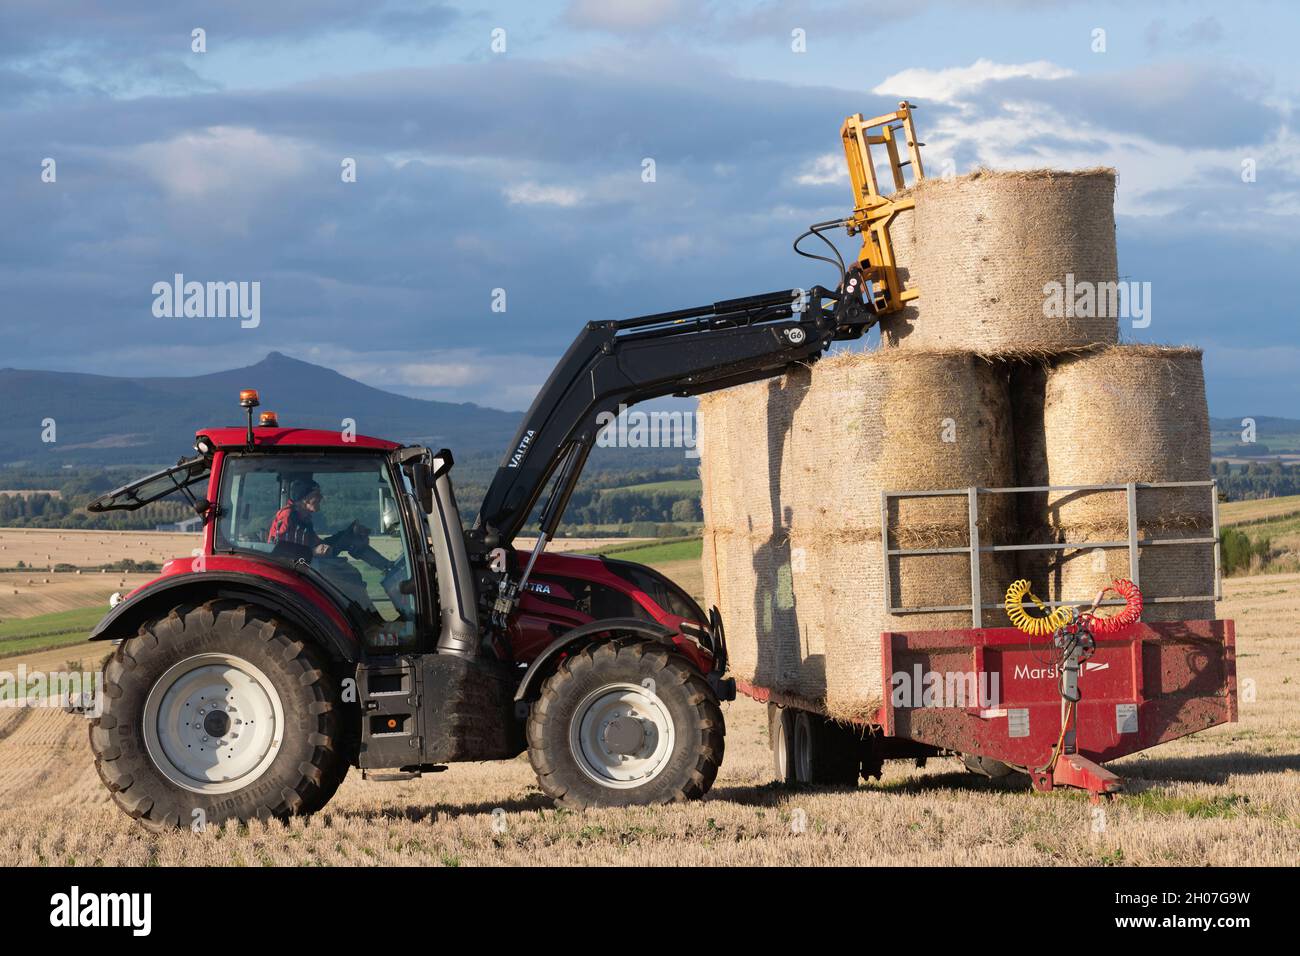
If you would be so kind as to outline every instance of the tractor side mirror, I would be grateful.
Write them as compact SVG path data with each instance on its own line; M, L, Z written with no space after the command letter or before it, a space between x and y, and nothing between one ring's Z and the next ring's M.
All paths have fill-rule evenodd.
M438 479L449 473L454 463L451 451L444 448L431 455L427 460L417 461L411 466L411 475L413 490L425 513L432 513L434 509L434 486Z
M415 462L411 469L412 486L415 496L421 507L426 514L431 514L433 510L433 483L435 479L432 468L426 462Z
M433 480L436 480L449 472L453 466L454 461L451 450L444 448L433 454L431 463Z

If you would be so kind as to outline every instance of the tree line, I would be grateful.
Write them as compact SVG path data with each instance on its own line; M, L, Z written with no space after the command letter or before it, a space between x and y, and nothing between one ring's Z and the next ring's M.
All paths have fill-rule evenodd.
M1244 465L1233 465L1221 460L1213 463L1212 472L1218 482L1221 495L1227 501L1250 500L1300 494L1300 466L1288 465L1278 461L1262 462L1251 462Z

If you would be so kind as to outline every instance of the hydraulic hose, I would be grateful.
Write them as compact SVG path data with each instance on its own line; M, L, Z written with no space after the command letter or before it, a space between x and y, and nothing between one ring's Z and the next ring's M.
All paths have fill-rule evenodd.
M1137 585L1126 579L1116 579L1099 593L1092 608L1082 616L1086 621L1089 628L1094 634L1110 634L1136 622L1140 619L1144 603L1142 594ZM1113 592L1126 601L1125 607L1109 617L1097 617L1096 610L1108 592Z
M1028 580L1021 579L1012 583L1007 590L1004 605L1005 609L1012 624L1023 632L1032 636L1044 636L1052 633L1072 620L1073 614L1071 608L1064 606L1051 610L1029 590L1031 586ZM1027 596L1041 612L1041 616L1033 616L1024 608L1024 600Z

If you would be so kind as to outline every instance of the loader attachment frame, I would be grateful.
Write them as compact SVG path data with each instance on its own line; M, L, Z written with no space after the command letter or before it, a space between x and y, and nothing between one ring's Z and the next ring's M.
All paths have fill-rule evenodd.
M886 314L896 311L921 294L916 287L902 288L890 227L899 212L914 208L914 198L898 194L922 180L925 175L920 153L921 143L917 140L912 115L913 105L905 101L891 113L865 120L861 113L846 117L841 128L841 136L854 194L854 212L845 220L848 235L862 235L862 244L855 270L869 287L869 300L877 313ZM885 146L886 159L891 176L893 193L881 193L872 146ZM901 157L899 146L901 140L907 151L907 160ZM910 184L904 173L906 167L911 167L912 177Z

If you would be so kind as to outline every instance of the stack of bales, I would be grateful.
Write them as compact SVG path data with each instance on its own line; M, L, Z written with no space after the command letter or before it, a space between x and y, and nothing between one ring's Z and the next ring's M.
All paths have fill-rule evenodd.
M896 215L890 231L904 287L918 287L921 297L882 323L885 347L874 353L839 354L775 379L707 395L700 402L705 522L703 565L706 597L725 617L734 673L743 680L823 704L837 718L870 718L888 688L881 661L881 632L971 626L967 610L894 614L888 609L962 605L971 601L968 555L892 556L886 576L882 528L891 548L962 548L970 541L965 498L898 498L883 517L880 491L1206 479L1209 474L1208 423L1198 351L1117 345L1117 317L1045 315L1045 286L1052 282L1111 286L1117 281L1111 169L1078 172L978 173L952 180L926 180L912 190L916 208ZM983 543L1124 540L1128 515L1123 495L980 495L980 536ZM1128 551L1013 552L981 557L982 602L997 603L1015 576L1031 576L1038 594L1061 600L1089 599L1103 583L1128 574ZM1212 584L1211 551L1203 546L1162 546L1140 565L1144 594L1209 594ZM1209 493L1203 489L1140 493L1139 536L1187 536L1209 526ZM1144 615L1147 620L1212 617L1213 607L1164 603ZM1001 611L984 614L985 626L1005 625Z
M1007 485L1015 474L1006 382L994 365L965 351L890 351L839 355L773 379L706 396L700 401L705 519L704 568L706 596L724 610L734 673L747 681L824 702L837 717L870 717L879 705L884 687L879 636L883 631L969 627L969 611L892 614L886 606L881 491ZM915 608L969 603L971 576L966 554L891 556L892 607ZM894 499L887 522L890 549L965 547L970 539L966 498ZM981 562L982 604L998 601L1012 567L1004 555L986 555ZM983 541L999 541L1009 522L1010 501L991 495L982 504L980 532ZM988 623L1004 623L998 613Z

